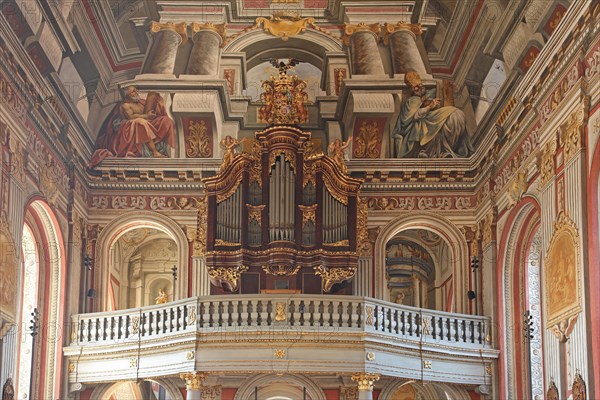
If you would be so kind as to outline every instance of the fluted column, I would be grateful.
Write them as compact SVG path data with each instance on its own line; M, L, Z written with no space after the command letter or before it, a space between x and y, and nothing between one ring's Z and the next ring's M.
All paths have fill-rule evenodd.
M374 383L380 379L380 375L371 373L359 373L352 375L352 380L358 383L358 400L373 400L373 387Z
M201 395L202 383L206 376L206 375L196 371L195 372L185 373L181 373L180 376L185 382L186 386L186 400L201 400Z
M153 36L152 44L143 69L143 73L154 74L173 74L174 70L177 53L180 44L187 40L187 27L185 23L176 24L170 23L164 23L152 22L151 29Z
M422 29L420 24L409 24L400 22L394 25L388 24L385 25L384 44L389 45L391 52L393 66L395 74L403 74L409 71L415 71L422 76L427 74L426 68L416 42L418 36L422 35Z
M352 66L354 74L363 75L382 75L385 73L381 56L379 52L378 45L379 36L381 31L381 26L377 24L366 25L364 22L357 25L346 24L343 39L345 44L350 46Z
M186 71L186 74L193 75L217 75L220 56L220 48L226 34L225 27L226 24L220 24L216 25L211 23L202 24L192 23L192 31L194 44L191 52Z

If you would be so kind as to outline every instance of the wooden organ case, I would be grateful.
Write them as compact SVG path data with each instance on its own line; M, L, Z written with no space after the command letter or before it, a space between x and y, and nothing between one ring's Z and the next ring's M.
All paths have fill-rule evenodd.
M236 154L233 149L239 144L234 139L226 138L229 144L220 170L216 176L202 179L205 185L206 235L206 265L213 284L212 293L234 292L247 293L352 293L349 281L355 274L358 261L359 244L366 241L366 205L359 200L359 189L362 181L348 176L343 161L314 150L311 134L291 125L276 125L255 134L255 139L246 142L245 151Z

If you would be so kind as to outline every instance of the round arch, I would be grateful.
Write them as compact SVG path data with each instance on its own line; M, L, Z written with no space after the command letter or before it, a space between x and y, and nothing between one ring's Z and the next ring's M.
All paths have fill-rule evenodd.
M60 398L61 394L60 376L63 369L63 360L62 353L66 306L66 288L67 274L65 248L61 226L50 205L36 196L29 199L25 208L23 221L28 220L36 237L37 245L40 249L38 302L40 334L43 339L35 354L36 361L39 365L37 384L34 388L34 393L41 398ZM21 228L20 236L23 235L24 223Z
M471 398L465 388L456 385L434 382L428 382L424 383L413 380L406 380L396 379L391 381L383 387L379 395L379 398L384 399L392 399L397 390L407 385L411 386L414 391L416 399L429 400L447 399L452 400L470 400Z
M500 348L499 373L501 397L527 397L526 392L527 385L525 381L528 377L523 373L526 357L526 350L520 340L514 337L515 333L522 331L522 316L524 312L525 263L528 250L535 234L539 228L540 218L540 208L538 200L530 196L526 196L509 214L499 242L497 261L497 282L498 292L497 311L499 327L513 327L509 329L504 329L503 339L498 344ZM519 318L515 318L518 314Z
M169 236L176 244L178 248L178 283L174 295L176 299L187 295L187 284L190 279L195 279L195 276L189 276L188 262L189 258L189 248L186 236L180 226L173 220L159 213L148 211L132 211L111 221L99 234L96 246L96 270L101 271L95 275L95 286L100 288L99 301L103 310L107 310L109 305L108 299L110 276L109 259L110 250L115 241L125 233L138 228L150 228L159 230Z
M293 387L294 386L302 388L306 388L306 393L309 400L319 400L327 398L321 388L311 379L307 376L303 375L289 374L279 376L274 374L261 374L247 379L239 388L234 396L234 400L247 400L254 399L255 387L273 386L277 391L267 389L264 393L260 392L261 398L267 398L276 396L287 397L294 399L299 398L298 394L302 395L302 391L298 392L298 389Z
M161 385L168 393L170 398L174 400L184 400L184 398L177 382L175 380L177 379L165 378L157 378L150 380ZM90 400L102 400L106 394L110 392L115 385L122 383L123 382L109 382L107 383L100 384L95 387L90 396Z
M389 294L385 280L385 271L386 243L397 234L410 229L424 229L435 233L445 240L451 252L454 281L454 293L467 293L468 288L464 274L464 266L468 265L468 252L466 240L463 234L454 224L444 217L428 212L423 212L416 215L412 214L401 216L389 222L381 231L377 238L375 245L375 266L383 266L375 269L375 297L381 299L387 299ZM455 312L465 312L467 305L465 296L459 297L455 295L453 301Z

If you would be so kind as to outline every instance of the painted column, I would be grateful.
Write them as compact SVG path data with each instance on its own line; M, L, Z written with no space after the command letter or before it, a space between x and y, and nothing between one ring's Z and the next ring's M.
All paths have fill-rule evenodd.
M202 383L206 376L206 375L196 371L195 372L183 373L180 374L181 379L185 380L186 388L186 400L201 400L202 396L201 395Z
M220 58L220 48L226 35L225 24L220 24L216 25L211 23L202 24L192 23L192 31L194 44L191 52L186 71L186 74L193 75L209 75L216 76L218 73L218 69Z
M381 56L379 52L378 45L379 36L381 32L381 27L378 23L369 25L361 23L357 25L346 24L343 39L345 44L349 46L351 50L351 58L353 73L360 75L384 75L385 73Z
M422 34L422 29L420 24L408 24L400 22L395 25L385 24L384 44L389 45L391 53L393 66L395 74L403 74L409 71L415 71L422 76L428 74L420 52L416 43L417 37Z
M150 29L153 35L152 43L143 68L143 73L152 74L173 74L174 70L177 53L180 44L187 41L187 27L185 23L176 24L170 23L164 23L152 22Z
M351 379L358 383L358 400L373 400L373 387L374 383L380 379L380 375L371 373L359 373L352 375Z

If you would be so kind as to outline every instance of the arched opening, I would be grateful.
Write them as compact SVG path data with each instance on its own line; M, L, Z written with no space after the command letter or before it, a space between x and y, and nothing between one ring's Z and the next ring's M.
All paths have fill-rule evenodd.
M177 267L177 244L168 234L160 230L151 228L135 228L122 234L113 244L110 249L109 309L120 309L140 307L156 304L157 301L173 301L175 282L172 269Z
M471 398L464 387L456 385L427 382L405 381L400 383L396 380L389 383L381 392L379 397L388 400L470 400Z
M386 243L386 274L389 297L387 300L398 304L444 311L449 310L452 303L452 268L450 254L450 249L446 241L434 232L423 229L410 229L398 233Z
M426 250L425 256L431 257L431 262L437 263L434 281L436 286L444 286L434 291L436 299L436 307L451 312L465 312L467 308L467 294L468 288L465 276L468 263L467 245L463 234L456 226L446 219L431 213L424 212L417 215L406 215L392 221L380 232L375 244L375 297L385 300L395 301L390 292L392 287L388 286L387 267L388 243L395 240L396 234L402 239L402 233L410 231L404 240L408 240ZM409 255L407 268L411 268ZM442 293L446 294L444 299L441 299ZM413 264L417 257L413 256ZM429 289L429 282L426 286Z
M92 305L93 310L111 311L124 308L139 307L156 303L158 295L162 296L161 302L173 300L193 295L195 286L193 281L198 278L197 274L192 274L188 267L189 244L183 231L174 221L160 214L151 212L134 212L114 220L103 229L98 239L95 253L96 261L92 280L98 297ZM165 296L159 293L159 288L165 291ZM177 280L172 279L175 271Z
M543 393L543 366L542 351L543 331L541 311L540 269L541 259L540 215L538 203L531 198L526 197L510 214L500 241L499 264L502 268L502 276L498 278L503 286L500 291L504 297L499 303L504 321L502 325L512 329L505 329L506 334L501 344L503 357L500 364L503 375L501 381L505 379L502 389L506 391L505 396L519 398L534 398Z
M21 274L19 290L19 315L21 330L17 336L19 343L15 348L14 358L16 362L14 374L16 378L15 385L19 398L60 398L60 381L62 366L62 353L66 275L66 268L64 254L64 244L58 221L49 206L44 202L36 199L26 208L21 240ZM36 308L38 312L37 335L31 336L32 313Z
M31 333L31 318L38 305L37 299L39 279L39 257L36 240L32 231L29 225L25 224L23 229L22 242L22 274L21 297L20 332L18 355L18 367L16 381L16 394L17 398L31 398L30 391L30 386L32 377L33 345L34 338Z
M255 398L267 400L294 400L298 399L315 400L325 399L326 397L322 389L312 380L308 376L287 374L281 375L263 374L247 379L239 388L234 396L234 400L254 400Z
M145 380L138 382L122 382L116 383L108 388L100 398L102 400L177 400L181 398L181 396L173 396L171 389L154 380Z

